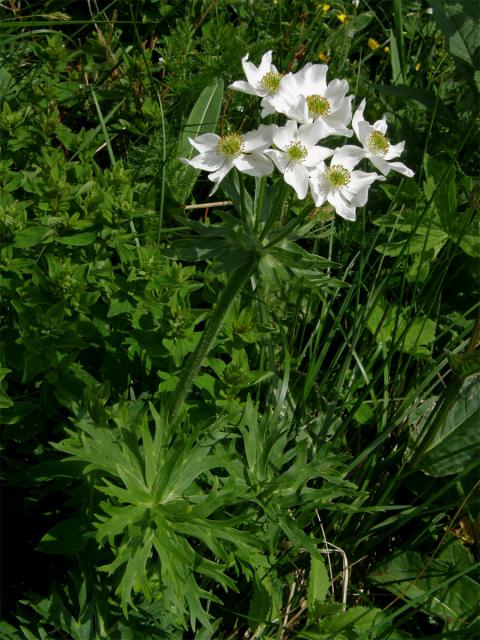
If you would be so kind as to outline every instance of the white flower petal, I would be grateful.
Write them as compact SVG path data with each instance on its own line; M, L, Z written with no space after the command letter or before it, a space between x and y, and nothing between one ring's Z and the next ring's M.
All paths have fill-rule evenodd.
M263 78L265 74L269 73L271 71L276 72L276 69L272 65L272 50L265 53L262 57L261 63L258 68L258 82Z
M284 150L296 139L297 131L297 124L294 120L290 120L282 127L278 127L273 136L273 141L278 148Z
M274 167L270 159L259 153L257 154L244 155L234 160L235 167L240 171L251 176L263 176L271 174L273 171Z
M390 162L389 165L390 169L408 177L412 177L414 176L414 172L401 162Z
M307 149L315 145L319 140L320 130L316 123L308 123L301 125L298 129L298 133L297 135L298 139Z
M283 174L289 163L289 161L285 153L277 150L272 149L268 149L264 151L264 155L268 156L272 160L279 171Z
M259 76L257 67L252 63L248 61L248 53L242 60L242 66L246 77L248 82L252 87L256 88L261 76Z
M328 148L320 146L313 146L308 150L308 154L303 163L306 167L315 167L319 165L322 161L329 157L333 154L332 150Z
M365 141L359 130L359 125L361 122L365 122L364 115L364 110L366 105L366 101L367 100L363 99L354 114L352 120L352 127L358 140L363 144Z
M346 145L335 150L333 157L331 161L331 165L339 164L351 170L367 155L363 148L352 145Z
M383 156L386 161L387 159L387 161L400 156L404 150L405 142L401 142L395 145L389 145L389 147L387 153Z
M382 177L375 173L368 173L361 171L352 171L351 180L350 184L342 190L347 201L356 206L363 206L366 204L368 197L368 191L370 187L376 180Z
M328 181L324 177L325 166L322 162L322 168L310 174L309 179L310 188L313 199L316 207L321 206L327 199L330 188Z
M278 94L283 96L289 100L296 99L298 96L298 87L293 74L289 72L282 77L279 84Z
M391 169L390 163L384 160L384 158L380 156L374 156L369 153L368 158L370 161L384 176L388 175Z
M384 135L385 135L388 127L385 116L383 119L377 121L373 124L373 128L378 131L379 131Z
M347 137L353 137L353 131L347 128L344 123L338 120L333 117L328 116L323 120L325 135L322 137L326 137L332 135Z
M215 193L220 183L225 177L227 174L234 166L232 161L226 161L223 166L216 171L208 175L209 180L216 183L210 194L211 195Z
M346 219L351 221L355 221L356 217L356 210L355 206L349 205L342 196L342 194L338 191L330 192L327 199L332 205L335 209L337 214Z
M296 192L299 199L304 199L307 194L308 188L308 172L306 168L298 164L289 164L285 170L284 175L284 179L286 183L293 187Z
M276 111L275 107L273 106L272 99L269 97L264 97L261 102L262 111L261 112L261 117L263 118L267 117L267 116L275 113Z
M188 139L191 145L198 151L202 153L209 150L215 149L218 144L220 140L219 136L213 133L207 133L199 136L194 139L189 137Z
M200 154L189 161L188 164L194 168L204 170L209 172L218 170L222 165L224 163L225 159L214 151L209 151Z
M328 98L329 100L334 102L338 101L343 100L349 88L348 82L346 80L334 79L328 85L325 92L324 97Z
M317 142L333 134L334 130L324 121L326 120L319 118L309 125L313 128L312 137L316 137L316 142Z
M305 86L306 95L325 95L327 90L327 84L326 80L328 69L327 65L319 64L313 64L304 68L305 70L303 77Z
M353 97L354 96L350 96L339 101L333 104L332 112L325 117L327 121L334 118L340 122L345 125L351 121L352 117L352 109L351 105Z
M257 93L255 89L250 83L243 81L236 81L231 84L230 84L228 88L235 90L252 95L257 95Z
M260 151L265 149L271 145L273 141L273 136L278 127L275 125L261 125L258 129L249 132L243 135L243 147L245 152L248 153L255 151Z
M357 125L358 129L357 137L360 142L364 147L366 145L366 141L371 132L374 131L373 127L366 121L359 121Z

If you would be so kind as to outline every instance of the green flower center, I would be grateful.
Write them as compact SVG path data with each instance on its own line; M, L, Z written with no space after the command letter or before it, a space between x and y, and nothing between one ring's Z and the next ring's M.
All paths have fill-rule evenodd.
M276 72L270 71L264 75L261 79L260 83L265 90L272 94L277 92L279 87L280 82L282 78L282 74Z
M372 153L380 155L384 155L388 152L389 146L389 142L387 138L380 131L374 130L368 136L366 142L368 148Z
M289 162L296 164L301 162L307 157L308 153L308 149L302 144L298 141L295 141L288 146L286 150L289 160Z
M325 116L329 114L331 110L331 106L329 100L322 96L314 94L307 96L306 100L310 116L314 118L320 118Z
M229 159L232 159L238 157L242 153L243 149L243 139L241 135L237 134L230 134L222 137L219 142L216 149L217 153Z
M351 179L351 175L349 170L341 165L334 165L326 169L325 176L330 184L333 188L338 189L346 186L350 183Z

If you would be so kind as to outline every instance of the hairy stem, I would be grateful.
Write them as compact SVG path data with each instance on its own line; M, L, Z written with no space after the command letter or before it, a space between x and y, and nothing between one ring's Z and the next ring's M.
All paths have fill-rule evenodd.
M195 350L188 358L181 371L180 378L173 396L170 412L170 422L174 423L178 413L190 390L193 382L200 370L204 360L214 340L226 314L235 297L255 268L255 261L252 259L235 270L230 277L209 319L198 344Z

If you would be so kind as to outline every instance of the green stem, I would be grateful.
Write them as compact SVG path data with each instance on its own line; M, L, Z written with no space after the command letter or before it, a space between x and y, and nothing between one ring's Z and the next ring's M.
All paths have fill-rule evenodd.
M232 302L254 269L255 263L253 258L232 273L220 297L195 350L189 357L183 367L180 376L172 401L170 412L171 425L175 422L176 417L191 388L193 382L200 370L204 360L214 340L226 314Z
M245 196L245 191L244 176L240 171L236 170L237 176L238 174L239 184L240 206L240 212L242 221L245 225L249 226L248 224L246 207Z
M276 220L280 217L284 207L288 193L288 185L285 183L283 183L280 189L278 196L272 204L270 214L262 231L260 235L260 241L263 241L274 224Z
M266 250L277 244L282 240L289 235L304 222L308 215L308 211L304 212L306 213L300 215L292 220L275 235L272 240L265 245Z
M157 90L157 98L160 109L162 130L162 177L160 199L160 207L156 241L158 246L160 244L161 232L162 232L165 200L166 167L166 138L164 114L160 93Z
M255 217L254 228L255 232L258 232L262 214L264 198L266 187L266 175L260 179L260 186L258 191L256 194L255 211L254 215Z

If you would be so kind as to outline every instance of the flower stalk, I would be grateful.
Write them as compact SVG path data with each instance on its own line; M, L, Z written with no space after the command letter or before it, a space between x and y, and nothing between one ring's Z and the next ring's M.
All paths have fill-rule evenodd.
M178 383L173 396L169 416L170 423L174 424L180 409L188 395L194 380L199 373L205 358L216 336L233 301L254 270L257 261L249 260L234 271L228 280L210 317L195 350L187 359L182 369Z

